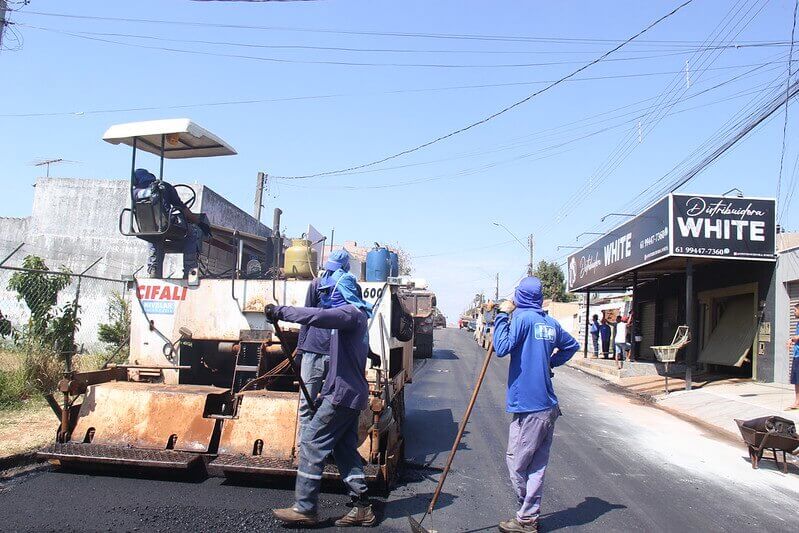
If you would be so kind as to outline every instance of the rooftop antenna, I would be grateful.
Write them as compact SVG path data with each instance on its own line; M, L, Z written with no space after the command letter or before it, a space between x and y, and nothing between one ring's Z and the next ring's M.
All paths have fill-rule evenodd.
M46 167L46 177L49 178L50 174L50 165L53 164L76 163L80 163L77 161L68 160L61 158L40 158L28 163L31 165L37 167Z

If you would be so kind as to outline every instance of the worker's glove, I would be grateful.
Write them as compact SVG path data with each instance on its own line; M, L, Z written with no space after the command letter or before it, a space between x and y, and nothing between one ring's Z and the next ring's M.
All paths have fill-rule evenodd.
M264 313L268 321L272 323L276 323L279 318L277 312L277 307L273 304L267 304L264 309Z
M498 312L501 313L510 314L515 310L516 306L512 300L505 300L498 306Z
M373 368L380 368L381 366L381 360L379 356L370 350L369 350L368 354L368 358L371 364L372 369Z

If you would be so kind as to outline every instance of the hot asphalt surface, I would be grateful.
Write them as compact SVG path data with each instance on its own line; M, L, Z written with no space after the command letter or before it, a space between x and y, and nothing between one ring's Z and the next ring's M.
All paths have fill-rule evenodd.
M628 531L799 531L799 471L795 467L785 476L767 462L756 472L749 467L744 447L716 439L663 412L613 392L599 380L567 368L556 369L555 385L565 415L558 420L544 497L541 530ZM267 531L280 529L268 510L292 504L292 484L250 485L216 478L159 479L44 470L0 483L0 531ZM442 531L495 531L497 522L513 515L514 503L504 461L508 416L503 412L507 360L493 361L436 512L424 525ZM437 330L434 358L417 362L413 383L409 385L407 400L406 453L410 461L442 467L485 354L465 331ZM439 473L415 468L406 470L401 483L387 499L375 498L380 520L379 531L409 531L406 516L412 514L419 518L427 505ZM322 516L331 520L320 530L332 529L332 519L346 512L346 495L328 491L321 496Z

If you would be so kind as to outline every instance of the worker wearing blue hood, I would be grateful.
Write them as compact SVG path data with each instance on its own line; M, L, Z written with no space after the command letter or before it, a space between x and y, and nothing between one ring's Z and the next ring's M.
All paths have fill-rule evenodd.
M514 518L499 524L500 531L507 533L536 532L544 477L552 441L555 421L560 414L559 404L552 385L550 370L568 361L579 350L579 344L556 320L548 316L542 308L543 298L541 280L535 277L527 277L516 287L514 300L503 302L499 307L494 323L493 344L498 357L511 356L506 403L506 411L512 414L506 458L510 476L520 507Z
M158 197L164 210L171 214L173 226L186 227L185 236L179 240L173 240L169 242L180 242L183 256L183 277L186 278L191 270L198 268L198 258L203 234L210 235L210 228L199 215L192 213L181 199L172 185L163 181L157 181L156 177L146 169L141 168L134 171L134 185L133 194L136 201ZM148 277L159 278L163 277L163 266L165 251L163 241L148 241L149 253L147 264Z
M353 276L341 268L320 279L319 286L321 291L332 291L324 300L324 308L312 308L268 305L265 310L266 317L273 322L281 320L319 328L331 329L329 352L329 371L320 395L321 402L307 427L301 446L295 489L295 503L292 507L273 510L275 516L286 524L297 525L318 525L318 497L326 459L332 453L343 481L348 487L352 502L351 512L335 522L336 526L374 526L377 521L368 498L362 459L358 452L358 425L361 412L368 406L369 390L365 375L368 350L368 317L372 307L361 299L357 282Z
M315 398L319 395L328 372L329 362L329 350L331 330L302 324L298 339L298 353L301 359L300 366L300 376L305 384L311 398ZM311 282L306 293L305 308L318 308L328 306L330 289L320 290L320 283L338 271L348 272L350 267L350 258L347 250L337 250L331 253L320 275ZM300 394L299 404L300 442L306 441L306 433L309 423L313 416L313 406L309 405L304 394Z

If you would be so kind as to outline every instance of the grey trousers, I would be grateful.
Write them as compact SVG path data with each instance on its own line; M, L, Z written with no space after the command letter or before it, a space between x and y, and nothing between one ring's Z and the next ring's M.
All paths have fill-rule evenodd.
M301 359L300 375L304 382L311 398L315 401L321 390L328 371L329 361L329 355L309 352L303 352ZM299 408L300 442L307 440L306 431L309 423L313 416L313 412L306 399L304 394L300 391Z
M295 487L295 509L303 513L316 512L323 471L326 458L332 453L342 479L349 489L349 495L356 498L366 493L367 487L362 465L363 461L357 450L358 430L360 411L346 407L334 405L325 398L307 427L308 438L301 443L301 452Z
M536 521L539 515L544 478L552 442L555 421L560 414L560 410L557 406L548 410L526 413L515 413L510 425L508 447L506 459L511 481L520 507L515 516L522 523Z

